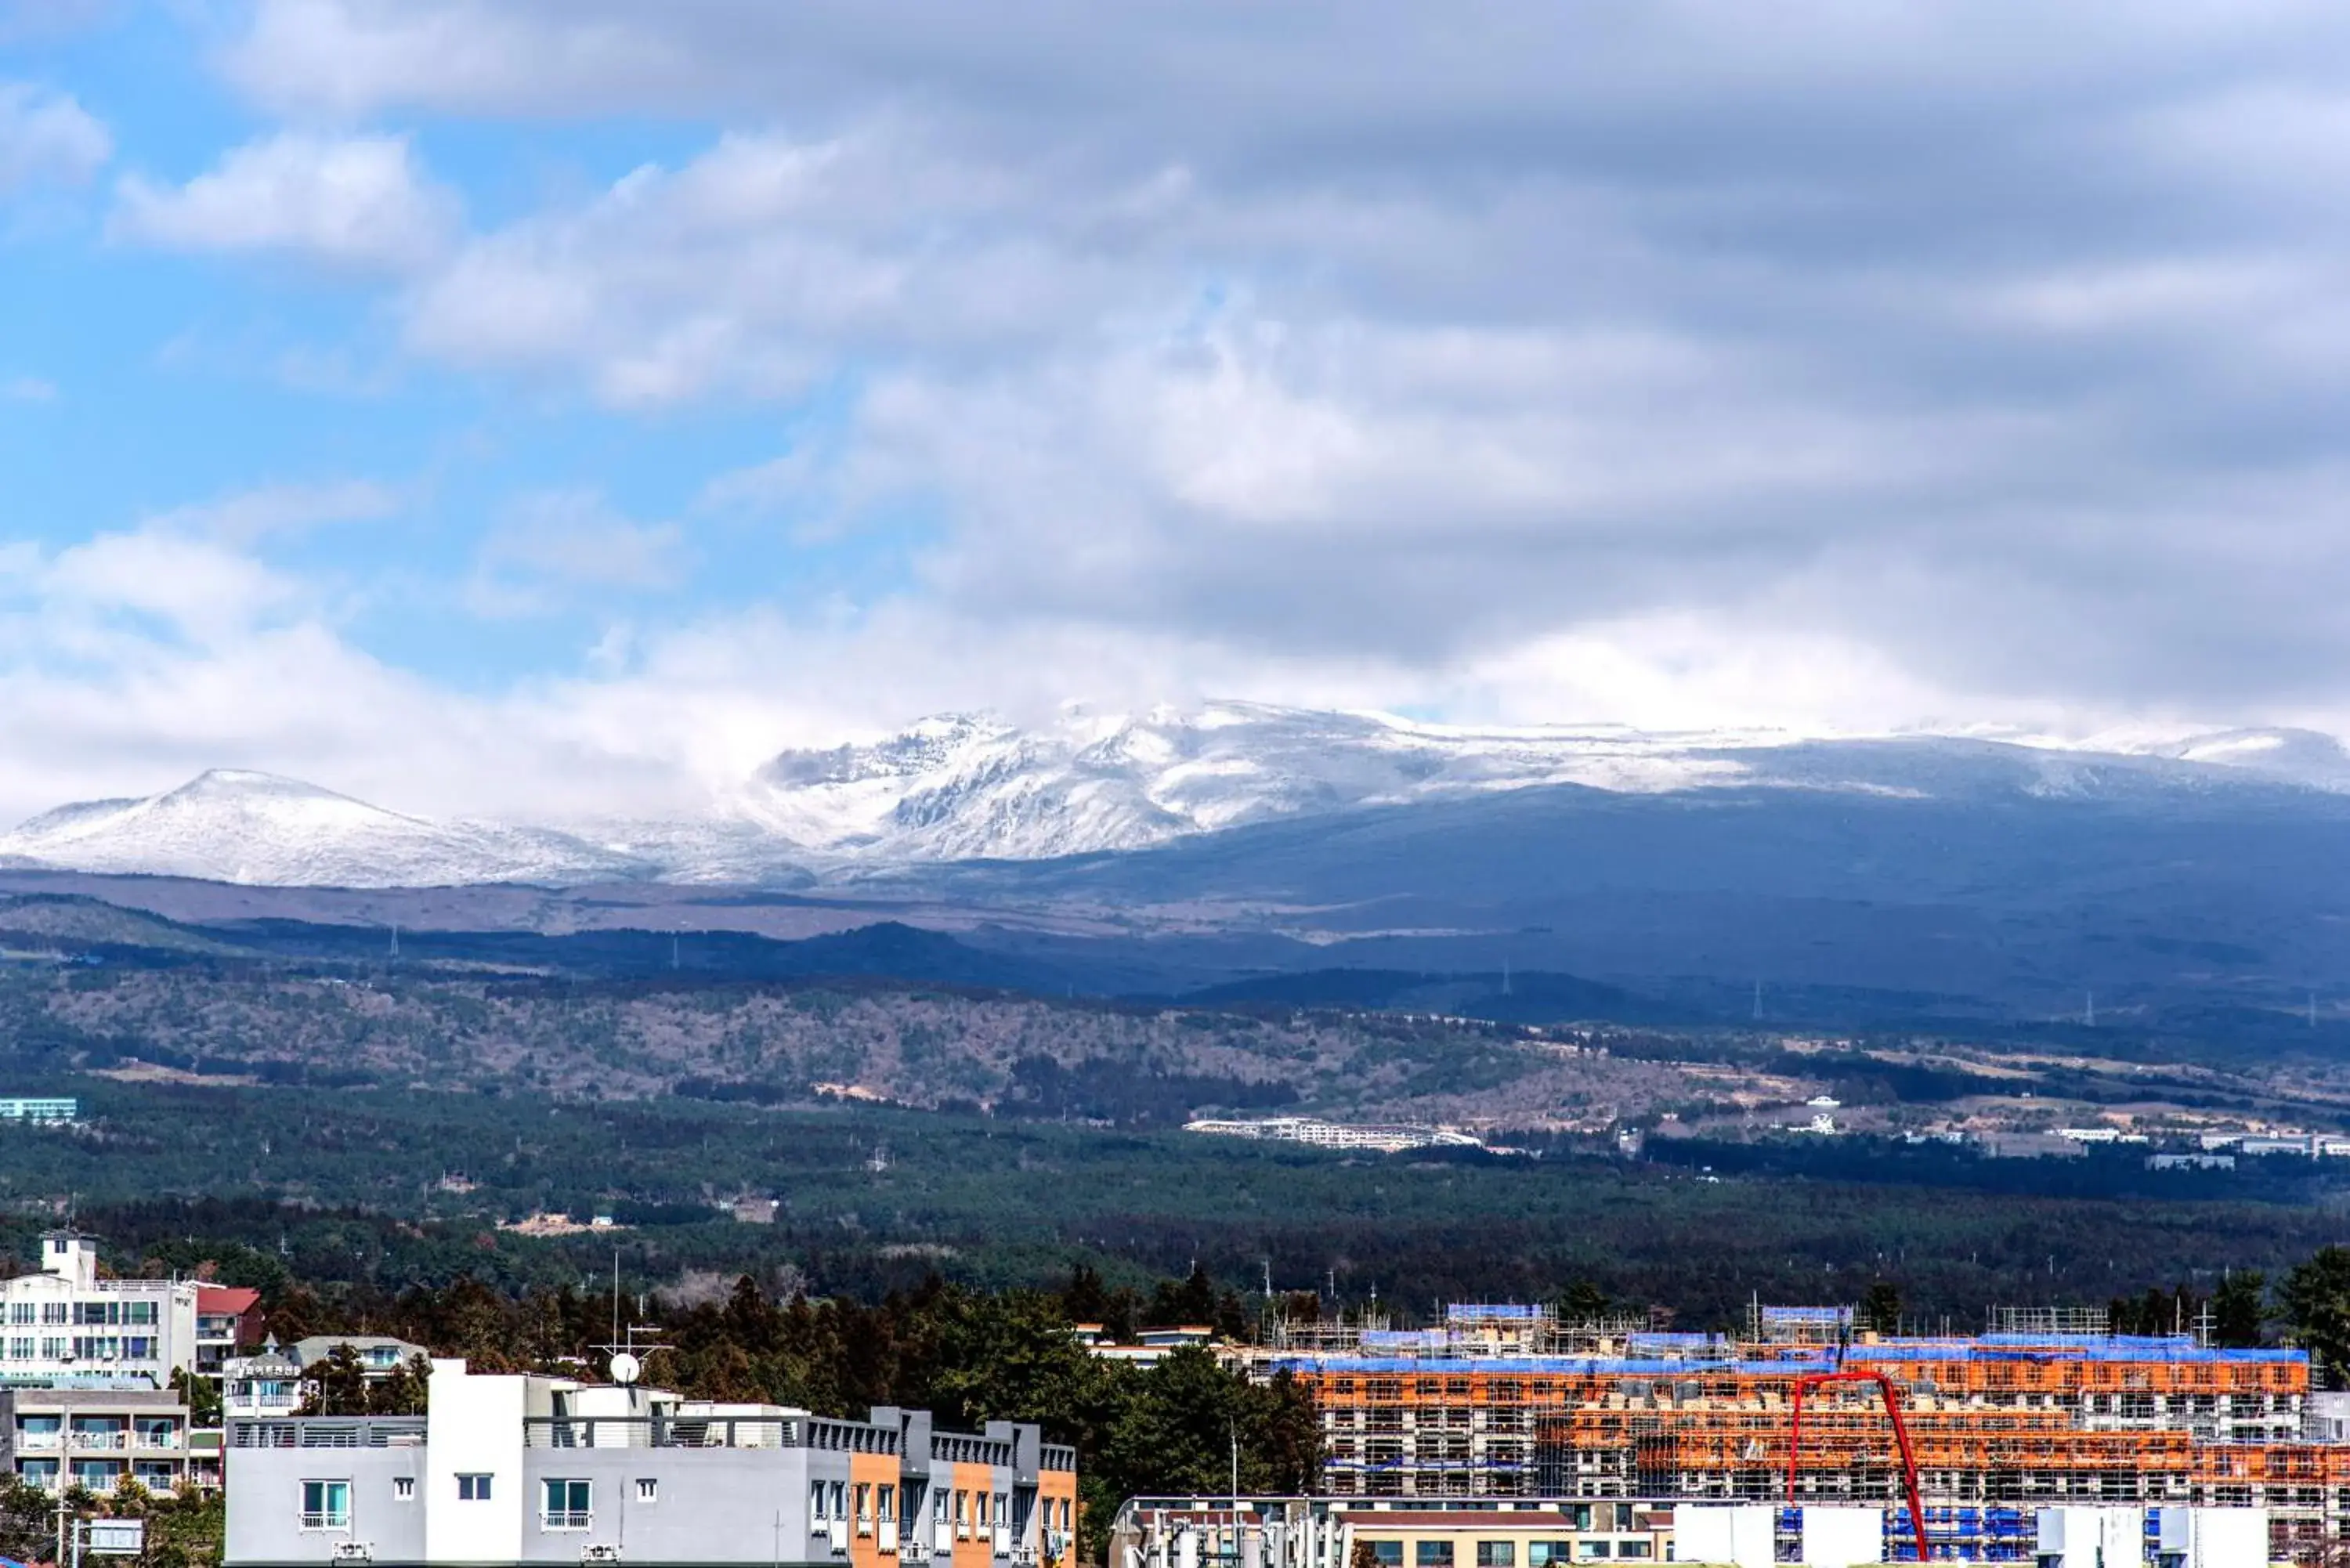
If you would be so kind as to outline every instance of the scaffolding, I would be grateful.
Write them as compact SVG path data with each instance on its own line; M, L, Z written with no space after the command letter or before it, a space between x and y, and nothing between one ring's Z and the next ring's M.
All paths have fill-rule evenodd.
M1830 1338L1841 1309L1753 1316L1773 1337L1736 1341L1714 1335L1629 1330L1604 1355L1508 1355L1417 1354L1394 1342L1382 1354L1278 1355L1265 1363L1297 1376L1322 1413L1327 1490L1343 1498L1516 1498L1849 1502L1886 1507L1905 1533L1888 1538L1907 1552L1913 1506L1924 1509L1932 1557L1994 1562L2031 1556L2023 1524L2037 1507L2063 1504L2258 1506L2270 1510L2276 1554L2313 1557L2321 1544L2350 1542L2350 1448L2300 1439L2311 1381L2303 1351L2208 1349L2189 1336L2085 1336L2044 1327L1981 1336ZM1908 1495L1900 1443L1878 1399L1856 1397L1842 1378L1883 1379L1900 1399L1919 1491ZM1797 1390L1805 1392L1801 1451L1793 1444Z

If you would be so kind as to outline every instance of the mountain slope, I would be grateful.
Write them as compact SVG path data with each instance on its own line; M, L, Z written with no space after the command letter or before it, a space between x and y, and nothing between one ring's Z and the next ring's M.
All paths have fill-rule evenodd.
M299 781L253 772L213 770L172 791L144 798L85 803L46 813L0 837L0 863L101 872L183 876L234 883L362 888L524 881L580 881L645 873L652 867L555 831L483 825L439 824L395 814Z

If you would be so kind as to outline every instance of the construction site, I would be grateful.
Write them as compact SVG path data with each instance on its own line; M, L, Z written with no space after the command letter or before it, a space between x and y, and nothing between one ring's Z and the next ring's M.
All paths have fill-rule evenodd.
M1879 1507L1890 1558L1914 1557L1920 1513L1929 1557L1982 1561L2033 1559L2037 1515L2051 1508L2263 1510L2272 1559L2312 1562L2350 1542L2350 1442L2342 1441L2345 1396L2314 1393L2305 1351L2212 1348L2194 1331L2161 1337L2109 1334L2101 1313L1997 1312L1984 1335L1876 1334L1857 1327L1852 1309L1754 1307L1741 1335L1658 1332L1632 1321L1565 1323L1544 1307L1450 1307L1440 1327L1400 1332L1372 1322L1275 1323L1264 1345L1236 1352L1258 1376L1286 1371L1306 1388L1321 1415L1326 1496L1371 1505L1620 1500L1646 1504L1773 1504L1787 1533L1803 1508Z

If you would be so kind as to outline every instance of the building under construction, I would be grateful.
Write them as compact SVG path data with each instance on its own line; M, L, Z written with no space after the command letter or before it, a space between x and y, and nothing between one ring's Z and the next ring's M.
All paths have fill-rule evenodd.
M1440 1328L1403 1332L1347 1324L1284 1325L1249 1357L1258 1373L1286 1370L1307 1387L1322 1416L1326 1492L1336 1499L1573 1499L1885 1505L1887 1535L1908 1535L1912 1503L1923 1508L1937 1558L2031 1558L2034 1511L2073 1505L2266 1508L2275 1556L2308 1559L2350 1540L2350 1449L2331 1396L2312 1396L2309 1358L2299 1349L2211 1349L2192 1334L2158 1337L2109 1335L2097 1317L2010 1314L1984 1336L1900 1336L1856 1332L1849 1309L1756 1309L1742 1336L1652 1332L1627 1323L1565 1324L1538 1307L1452 1307Z

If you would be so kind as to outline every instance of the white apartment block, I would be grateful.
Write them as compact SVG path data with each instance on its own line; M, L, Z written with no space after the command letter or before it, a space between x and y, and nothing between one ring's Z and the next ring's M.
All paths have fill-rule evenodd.
M143 1375L163 1387L175 1369L195 1370L198 1360L198 1284L195 1281L100 1279L95 1241L68 1232L52 1232L42 1239L41 1272L0 1282L0 1384L26 1386L92 1373Z

